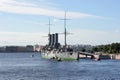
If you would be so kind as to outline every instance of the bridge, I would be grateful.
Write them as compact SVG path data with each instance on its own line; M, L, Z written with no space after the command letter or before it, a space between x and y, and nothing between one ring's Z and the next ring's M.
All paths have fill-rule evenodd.
M80 52L79 50L78 54L79 52L79 58L89 58L97 60L97 61L101 59L111 59L111 56L110 55L100 54L94 54L86 52ZM81 56L84 55L86 56ZM80 56L80 54L81 54L81 55Z
M95 54L93 54L86 52L79 52L81 51L77 52L82 55L85 55L87 59L89 56L92 60L93 59L95 58ZM80 57L80 56L79 55L79 57Z

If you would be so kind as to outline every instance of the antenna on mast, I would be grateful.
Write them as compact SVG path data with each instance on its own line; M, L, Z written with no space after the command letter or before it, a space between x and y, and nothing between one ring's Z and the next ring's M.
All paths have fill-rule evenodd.
M50 17L49 20L48 24L45 25L48 25L49 29L48 27L49 31L48 29L49 33L48 31L48 36L43 36L45 37L49 37L49 36L51 33L51 28L50 30L52 23L51 25Z
M47 24L49 27L49 36L51 33L51 28L50 30L52 23L51 25L50 17L49 19L49 23Z

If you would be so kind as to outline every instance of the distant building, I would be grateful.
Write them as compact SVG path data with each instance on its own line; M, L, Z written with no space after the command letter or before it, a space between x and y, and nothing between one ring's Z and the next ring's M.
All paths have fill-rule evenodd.
M0 47L0 52L5 52L5 47Z
M26 52L27 50L25 46L18 46L17 48L17 52Z
M4 51L9 52L17 52L18 47L16 46L6 46L6 50Z
M33 52L34 51L34 47L31 45L27 45L29 46L6 46L5 51L6 52Z
M34 51L39 52L41 47L39 46L41 45L35 45L34 47Z
M33 52L34 51L34 47L31 45L27 45L26 48L27 52Z

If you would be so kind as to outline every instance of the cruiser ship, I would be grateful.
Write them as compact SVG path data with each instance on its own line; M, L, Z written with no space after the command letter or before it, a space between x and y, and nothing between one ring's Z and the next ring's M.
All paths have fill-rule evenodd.
M74 51L71 46L67 45L66 40L66 34L67 36L66 27L66 19L67 21L66 16L66 11L65 14L65 19L63 19L64 21L64 31L65 29L64 34L64 40L65 44L63 45L61 45L58 41L58 36L59 34L58 33L52 34L50 34L50 19L49 22L49 32L48 37L49 43L41 49L41 54L42 58L49 59L60 60L58 61L65 60L79 60L79 56L78 52Z

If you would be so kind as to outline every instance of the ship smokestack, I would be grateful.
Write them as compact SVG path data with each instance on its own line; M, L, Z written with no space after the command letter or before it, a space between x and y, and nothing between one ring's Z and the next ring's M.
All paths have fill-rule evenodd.
M50 46L52 46L53 41L53 37L52 36L54 35L50 34L50 42L51 40Z
M49 34L49 47L51 45L52 41L52 36L53 35Z
M54 42L55 40L54 45L56 45L58 44L58 33L55 33L55 37L54 40L55 38Z
M49 34L49 46L53 47L57 47L59 43L58 42L58 33L54 33L56 34Z
M52 42L51 40L51 46L53 46L55 41L54 42L55 38L54 40L55 36L55 34L52 34L51 37Z

